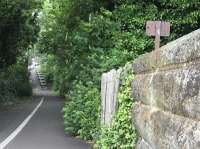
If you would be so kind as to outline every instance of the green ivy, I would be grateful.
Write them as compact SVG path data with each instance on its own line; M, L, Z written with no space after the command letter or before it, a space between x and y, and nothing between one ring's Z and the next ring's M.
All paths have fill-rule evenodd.
M101 133L96 143L96 147L102 149L131 149L135 146L137 138L137 135L134 127L132 122L131 115L134 102L131 96L131 83L133 79L133 73L129 72L128 76L122 76L120 90L118 96L118 109L116 114L113 120L112 125L110 128L105 126L101 129Z

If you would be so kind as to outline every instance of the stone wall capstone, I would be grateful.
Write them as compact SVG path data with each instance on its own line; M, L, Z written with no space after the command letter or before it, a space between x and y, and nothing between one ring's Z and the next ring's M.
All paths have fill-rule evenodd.
M137 149L196 149L200 148L200 30L197 30L176 40L156 50L141 56L133 62L133 68L135 75L132 85L133 96L136 101L133 111L133 118L134 124L141 138L137 144Z

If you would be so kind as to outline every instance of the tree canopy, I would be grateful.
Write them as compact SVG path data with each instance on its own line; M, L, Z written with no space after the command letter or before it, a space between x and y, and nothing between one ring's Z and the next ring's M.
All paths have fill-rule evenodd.
M37 34L39 31L39 27L37 22L36 21L40 3L39 1L31 0L2 0L4 1L0 1L0 68L8 67L10 65L16 63L16 59L20 54L25 53L29 46L33 45L33 44L37 39Z
M76 135L80 135L84 139L98 140L100 148L122 148L120 142L124 142L123 147L132 148L133 140L123 137L123 132L132 132L133 128L127 127L123 131L118 127L106 133L99 138L99 134L101 134L99 121L100 111L100 82L102 73L114 68L118 68L133 60L140 55L153 49L153 39L145 35L145 23L149 20L158 20L169 21L171 24L171 34L169 37L162 39L162 45L186 34L194 30L199 28L200 22L200 2L196 0L108 0L45 0L40 20L41 31L39 35L39 41L36 47L45 55L43 59L43 70L46 74L47 78L52 82L54 87L61 95L66 97L71 102L66 102L64 109L64 119L66 131ZM116 122L119 127L120 118L125 117L123 108L118 108L122 110ZM123 124L131 121L126 119ZM116 138L123 138L123 140L117 140ZM127 97L122 97L127 100ZM109 138L110 135L114 138ZM127 105L121 104L126 107ZM129 124L124 126L130 126ZM121 135L118 131L121 131Z
M3 105L10 105L16 102L18 96L26 96L31 95L31 90L32 92L31 86L29 81L28 68L28 56L27 52L34 44L37 40L38 34L40 30L39 25L37 21L38 14L40 11L41 5L41 1L31 0L2 0L0 3L0 107Z
M149 20L158 20L169 21L171 24L171 35L163 39L161 45L165 44L194 30L199 28L200 24L200 4L199 0L46 0L42 1L38 0L2 0L0 4L0 69L5 68L9 69L0 78L0 87L5 90L5 83L2 79L13 80L13 75L9 77L5 74L14 73L19 74L18 68L28 81L26 74L28 72L21 68L21 63L17 63L17 59L23 55L30 48L34 46L40 53L42 58L42 65L41 69L56 90L68 100L63 108L64 114L64 122L66 132L76 135L80 135L84 140L94 140L98 142L99 148L107 149L132 148L135 139L129 139L136 135L131 135L126 136L126 132L134 132L129 116L124 114L130 113L132 99L130 99L130 80L126 78L123 82L128 86L122 85L119 101L125 101L120 106L118 115L117 113L115 124L116 128L112 129L103 133L100 124L100 83L102 73L112 69L116 69L123 66L128 62L132 61L140 55L153 50L153 39L145 35L145 23ZM9 87L9 92L13 92L12 83L12 81L8 81ZM0 100L4 99L5 93L0 93ZM9 68L16 70L11 72ZM16 64L15 69L13 68L13 64ZM25 82L24 80L20 78L21 82ZM20 83L16 80L18 87ZM123 128L119 127L123 123Z

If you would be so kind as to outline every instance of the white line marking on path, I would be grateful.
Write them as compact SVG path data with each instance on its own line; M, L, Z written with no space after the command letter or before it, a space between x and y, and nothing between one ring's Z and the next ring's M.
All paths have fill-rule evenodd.
M38 110L40 108L44 101L44 98L42 98L38 105L36 107L30 115L14 130L15 131L11 133L4 141L0 143L0 149L4 149L15 137L19 134L28 123Z

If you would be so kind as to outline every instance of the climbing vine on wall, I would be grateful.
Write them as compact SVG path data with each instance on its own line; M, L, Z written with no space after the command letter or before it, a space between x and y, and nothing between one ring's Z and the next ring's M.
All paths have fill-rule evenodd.
M131 113L134 103L133 99L131 96L131 83L133 79L133 73L130 68L127 72L126 68L125 75L121 75L121 84L118 96L118 109L116 114L113 120L112 127L106 127L106 126L101 129L101 133L100 136L97 141L96 147L103 149L131 149L135 146L137 138L137 135L131 119Z

